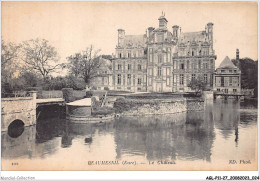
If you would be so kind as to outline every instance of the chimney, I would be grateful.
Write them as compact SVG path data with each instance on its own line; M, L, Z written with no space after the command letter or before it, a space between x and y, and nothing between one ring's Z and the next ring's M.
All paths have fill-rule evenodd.
M178 38L178 34L179 26L178 25L174 25L173 27L172 25L173 33L173 38L176 39Z
M239 49L236 49L236 60L239 60Z
M125 30L121 29L118 29L118 46L122 46L123 44L123 43L125 36Z
M150 37L152 33L155 28L153 27L149 27L148 30L148 37Z

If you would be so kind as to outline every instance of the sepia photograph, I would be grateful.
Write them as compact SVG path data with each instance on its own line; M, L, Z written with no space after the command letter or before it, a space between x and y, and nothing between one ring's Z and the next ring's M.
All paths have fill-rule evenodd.
M258 171L258 1L216 1L212 2L202 1L183 2L171 1L45 1L1 1L1 171ZM259 176L245 176L243 179L258 180Z

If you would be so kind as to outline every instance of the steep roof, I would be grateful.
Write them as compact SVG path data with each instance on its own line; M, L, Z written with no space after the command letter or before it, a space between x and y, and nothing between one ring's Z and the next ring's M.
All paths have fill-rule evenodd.
M197 32L188 32L182 33L181 32L180 37L179 39L185 42L189 42L187 41L191 42L195 41L196 42L200 42L198 41L204 42L206 37L206 32L204 31L201 31Z
M232 62L229 58L230 57L226 56L219 66L218 68L237 68Z
M146 42L145 41L145 35L127 35L125 36L124 47L132 46L130 47L135 47L142 46L144 47Z

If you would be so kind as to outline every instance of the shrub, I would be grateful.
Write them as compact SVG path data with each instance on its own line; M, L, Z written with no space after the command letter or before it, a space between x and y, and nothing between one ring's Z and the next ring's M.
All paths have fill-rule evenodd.
M101 107L96 110L94 110L90 113L94 116L97 115L107 115L112 114L116 111L112 108L106 107Z
M63 97L66 103L74 101L73 90L73 88L64 88L62 89Z
M86 91L86 96L84 97L89 98L91 98L93 94L93 92L91 91Z

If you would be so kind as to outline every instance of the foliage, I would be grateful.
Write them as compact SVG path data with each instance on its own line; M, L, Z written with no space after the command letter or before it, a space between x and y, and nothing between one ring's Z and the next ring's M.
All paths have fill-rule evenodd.
M20 46L13 44L15 43L8 42L8 43L3 40L1 42L1 79L2 93L11 93L15 87L15 90L21 86L21 82L18 81L16 76L15 75L18 69L17 59L19 55ZM20 84L16 86L16 83Z
M112 108L108 107L99 107L99 108L92 111L91 114L92 116L103 115L109 115L114 113L116 111Z
M59 69L62 68L63 64L58 64L59 58L56 50L55 47L51 46L47 40L43 39L32 39L27 41L23 42L22 46L22 50L23 54L22 59L25 64L23 67L27 70L38 73L45 79L50 73L55 72Z
M71 76L61 77L62 76L54 77L50 77L45 79L45 81L42 81L41 84L44 90L61 90L63 88L73 88L75 90L83 90L85 87L85 82L83 80L70 75Z
M107 59L111 61L113 58L111 55L102 55L102 58Z
M72 88L64 88L62 89L63 97L66 103L74 101L73 90Z
M98 53L101 51L99 50L94 50L94 49L92 45L89 47L85 49L87 50L80 52L82 53L77 53L68 57L67 58L69 62L66 66L69 70L70 74L78 78L83 78L85 82L85 83L89 84L92 79L99 76L98 72L99 68L101 65L100 56L99 58Z
M206 84L203 80L201 76L196 77L198 78L193 79L189 82L188 87L189 87L193 90L194 90L196 94L202 94L200 93L206 89Z
M246 89L254 89L255 97L257 97L258 83L258 61L255 61L249 58L243 58L238 60L234 59L232 61L241 71L241 88Z

